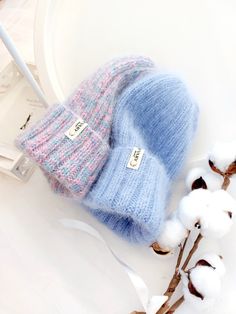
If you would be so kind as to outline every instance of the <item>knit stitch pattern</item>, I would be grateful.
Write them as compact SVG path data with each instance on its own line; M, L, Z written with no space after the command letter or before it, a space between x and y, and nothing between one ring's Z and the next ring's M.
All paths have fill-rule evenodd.
M194 135L196 130L198 121L199 109L195 101L184 83L181 79L170 74L162 73L156 73L145 77L132 86L127 92L128 96L129 107L132 112L135 125L138 125L141 130L150 151L157 155L165 166L167 172L171 179L175 179L181 170L188 153Z
M181 169L197 125L198 108L181 80L171 75L155 73L144 77L126 89L118 100L112 127L111 144L112 148L108 160L101 173L83 202L98 219L124 238L132 242L150 244L157 239L162 227L165 216L165 210L172 181L178 174ZM139 147L145 150L138 170L126 168L128 163L133 147Z
M112 60L98 70L88 79L82 82L73 94L68 100L61 104L53 106L47 113L43 119L30 129L20 135L16 142L17 146L21 149L38 164L46 175L53 190L67 196L82 199L88 192L90 187L98 175L107 160L109 151L109 140L114 107L115 107L117 98L125 88L150 70L154 68L154 64L150 59L143 57L136 56L134 57L126 57ZM65 132L71 127L78 117L83 119L88 125L79 136L72 140L65 136Z

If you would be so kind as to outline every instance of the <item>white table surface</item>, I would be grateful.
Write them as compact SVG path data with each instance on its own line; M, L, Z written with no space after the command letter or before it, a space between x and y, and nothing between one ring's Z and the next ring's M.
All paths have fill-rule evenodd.
M83 220L98 229L116 253L128 264L140 274L149 287L152 294L160 294L165 288L173 270L176 257L160 258L147 248L132 246L120 239L98 222L74 202L60 197L51 192L45 179L38 169L28 183L24 184L0 174L0 314L7 314L65 314L126 314L135 309L142 310L141 306L129 279L113 258L105 246L88 235L78 231L66 230L59 224L59 219L66 217ZM235 137L231 107L235 109L236 96L234 91L236 70L235 60L236 44L233 36L236 31L234 17L236 7L234 1L206 1L204 6L204 1L180 1L180 6L168 0L168 4L157 1L161 9L170 14L168 21L174 20L177 26L175 15L182 14L179 18L179 36L174 43L169 38L172 29L163 27L163 33L153 45L156 50L155 59L164 65L180 73L189 81L203 109L201 127L196 140L196 150L192 152L192 156L200 156L216 134L222 138ZM236 235L236 226L234 226L230 234L218 243L207 241L202 243L200 251L210 250L221 253L224 257L228 272L225 278L223 293L211 314L235 314L236 301L236 248L234 242ZM100 45L94 58L82 58L83 62L74 64L76 71L72 71L72 62L78 55L75 49L67 48L57 53L55 63L61 95L69 93L81 78L92 70L99 63L108 57ZM26 19L22 24L27 35L32 29L32 19ZM56 96L55 85L47 86L48 98L52 100ZM49 79L45 73L45 66L40 59L42 67L40 70L43 86ZM28 59L30 49L25 42L19 40L19 47L24 46L25 55ZM177 313L182 314L195 313L184 305ZM177 45L181 37L187 40L185 44ZM212 107L217 112L214 116L209 117ZM60 41L55 40L55 47L59 47ZM66 10L61 10L62 15L66 18ZM88 44L88 48L91 54L92 45ZM190 36L195 28L194 39ZM225 121L218 120L221 114ZM164 15L160 23L166 22ZM95 9L100 12L94 0ZM226 126L231 125L231 133ZM71 1L72 8L76 1ZM176 189L181 190L181 183ZM231 191L236 197L236 190ZM144 52L148 54L148 47ZM65 40L66 34L61 39ZM150 8L150 14L154 14ZM84 49L81 53L85 55Z

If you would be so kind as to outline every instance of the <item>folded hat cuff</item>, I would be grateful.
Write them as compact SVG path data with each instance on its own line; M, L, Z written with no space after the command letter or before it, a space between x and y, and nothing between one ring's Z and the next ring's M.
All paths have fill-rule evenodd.
M165 215L165 208L170 182L164 167L156 157L150 154L148 150L144 150L143 154L140 161L139 167L136 169L129 168L131 159L135 149L132 147L117 147L111 150L108 160L103 169L98 179L84 200L84 204L90 208L92 213L101 221L106 224L113 230L124 237L133 242L144 243L148 243L156 239L160 231Z
M45 117L30 129L18 137L15 144L21 149L47 173L56 179L61 183L76 197L84 197L103 166L107 158L109 149L108 143L102 140L98 134L84 121L62 105L58 105L52 107L45 116Z

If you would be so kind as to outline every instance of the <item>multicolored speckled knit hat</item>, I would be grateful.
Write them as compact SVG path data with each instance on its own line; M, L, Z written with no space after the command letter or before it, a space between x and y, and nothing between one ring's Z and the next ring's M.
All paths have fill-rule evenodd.
M154 64L149 58L139 57L126 57L113 60L102 67L93 75L88 79L82 82L76 91L66 102L52 107L41 121L18 137L16 144L21 149L39 165L48 178L53 189L54 190L65 195L77 198L83 198L88 192L90 187L97 177L104 164L107 159L109 150L109 141L113 112L116 102L117 96L129 85L135 81L140 77L154 68Z

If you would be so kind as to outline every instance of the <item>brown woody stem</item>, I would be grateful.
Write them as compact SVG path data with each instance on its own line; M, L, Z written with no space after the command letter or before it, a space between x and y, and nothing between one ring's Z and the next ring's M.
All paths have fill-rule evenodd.
M189 233L188 235L183 244L183 245L180 246L180 249L178 257L175 268L175 271L169 284L167 289L164 294L166 296L168 296L168 300L170 299L179 283L181 278L179 271L179 269L183 256L184 251L189 237ZM157 313L158 314L163 314L168 310L169 306L168 301L166 301L162 306Z
M168 301L165 302L160 309L156 314L165 314L169 310L169 306L168 302L175 291L181 279L181 276L179 272L179 266L181 262L184 250L189 236L188 236L185 241L182 247L181 248L177 262L175 272L164 295L168 296ZM187 266L193 255L197 249L200 241L203 238L201 234L199 234L194 243L193 246L185 260L181 269L185 271ZM181 256L180 260L179 261L180 254Z
M203 237L199 232L199 234L194 243L192 248L189 253L186 259L183 264L182 269L184 271L185 271L193 255L196 251L198 248L200 241L201 241ZM171 314L182 304L184 300L184 296L182 296L175 304L168 309L168 305L166 301L166 304L162 307L164 307L167 309L163 312L161 313L166 314ZM224 181L222 185L222 189L227 190L228 187L230 183L230 180L228 176L226 174L224 177ZM180 277L175 288L176 288L180 281L181 277ZM156 313L160 314L159 312Z
M201 240L202 240L203 236L199 233L199 234L195 241L193 246L188 255L182 267L182 270L185 271L187 267L189 262L191 259L193 255L196 251L198 247ZM167 312L165 312L163 313L170 314L174 313L175 310L182 304L184 300L184 296L182 296ZM222 189L227 190L228 187L230 183L230 180L228 176L224 176L224 181L222 185Z
M167 314L173 314L178 307L184 302L184 296L183 296L177 300L169 309L166 313Z
M182 246L181 244L180 250L176 264L175 271L169 284L167 289L163 295L168 296L168 299L156 313L157 314L173 314L178 307L184 302L184 296L183 296L176 301L171 307L168 302L172 296L176 289L181 279L181 276L179 272L179 268L182 260L187 241L188 241L190 232L189 232L188 236L185 240L183 244ZM223 173L217 169L214 165L210 165L213 171L216 172L221 175L224 179L221 188L226 191L230 184L230 177L234 174L236 174L236 162L234 162L232 167L232 164L229 172ZM183 264L181 270L185 271L193 255L196 251L198 248L199 244L203 237L200 233L199 233L190 251ZM147 314L144 312L139 312L135 311L130 314Z
M179 269L183 256L184 250L186 246L186 244L188 240L189 234L182 245L181 244L180 249L178 257L175 268L175 271L167 289L164 294L166 297L167 295L169 299L170 298L174 292L176 287L177 287L178 283L180 279Z
M223 190L227 190L228 187L230 183L230 179L228 175L224 175L223 179L224 177L224 180L221 187Z
M202 240L203 237L199 232L198 236L195 241L192 248L189 253L182 267L182 270L185 271L187 266L193 255L197 249L201 240Z

